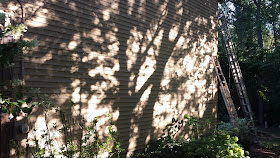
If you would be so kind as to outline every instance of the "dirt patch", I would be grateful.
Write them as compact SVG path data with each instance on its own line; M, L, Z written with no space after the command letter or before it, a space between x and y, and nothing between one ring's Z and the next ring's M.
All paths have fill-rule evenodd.
M255 144L254 144L250 147L249 151L250 155L251 158L280 158L280 151L275 149L266 149L259 145Z
M251 158L280 158L280 129L278 128L258 128L258 132L259 144L252 144L249 149L250 155Z

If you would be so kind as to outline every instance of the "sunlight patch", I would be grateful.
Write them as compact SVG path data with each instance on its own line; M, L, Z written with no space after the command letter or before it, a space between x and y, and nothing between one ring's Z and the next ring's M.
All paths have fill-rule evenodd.
M173 42L177 36L179 32L179 26L181 25L175 25L175 23L172 27L172 28L169 33L168 40L169 38L169 41Z
M151 90L153 86L152 83L144 92L141 97L139 102L138 102L136 106L133 110L133 112L135 115L136 116L139 118L142 116L143 110L146 106L147 104L147 102L149 98L150 92L151 94Z
M138 125L137 125L134 123L133 123L133 119L131 123L133 124L131 125L130 128L132 130L133 130L130 135L129 144L128 148L130 152L129 155L133 153L136 148L137 144L137 139L139 136L139 132L138 134L139 130Z
M68 45L68 49L70 50L74 50L78 45L79 44L75 41L71 41Z
M201 103L200 102L198 110L199 114L199 117L202 118L206 109L206 105Z
M79 102L80 100L80 89L82 88L78 87L76 88L74 88L74 92L72 94L72 101L75 102Z
M52 51L51 51L47 53L42 57L40 58L35 57L31 57L31 59L28 59L35 63L43 64L44 63L47 61L52 59L53 57L52 53L54 52Z
M108 21L110 18L110 10L106 9L107 10L102 11L103 15L103 19L104 21Z
M36 16L33 17L35 18L31 18L25 21L26 25L33 27L44 27L48 26L48 22L47 21L49 17L50 15L51 17L51 15L47 9L41 9L41 11L37 12L36 11ZM27 6L25 7L30 8L36 9L32 7L34 7L35 6L28 4L26 4ZM28 7L27 7L28 5L30 6Z
M138 92L146 82L153 73L154 73L155 69L156 61L154 57L148 58L147 56L145 63L140 67L139 74L139 78L138 76L136 85L135 89L135 92Z

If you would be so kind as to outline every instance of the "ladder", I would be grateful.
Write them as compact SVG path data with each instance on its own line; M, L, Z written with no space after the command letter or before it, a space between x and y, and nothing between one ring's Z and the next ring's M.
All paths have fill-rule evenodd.
M238 121L238 116L232 99L227 83L222 71L219 61L217 56L212 56L212 58L214 65L215 70L218 78L219 83L219 88L221 92L222 96L226 106L227 112L228 110L229 117L234 128L239 128Z
M253 119L253 114L251 108L251 107L243 78L236 54L235 55L235 50L227 24L225 16L223 12L223 10L219 9L219 22L223 37L224 45L225 50L227 55L228 61L231 71L236 87L241 105L244 115L247 125L251 134L255 135L257 139L257 132Z

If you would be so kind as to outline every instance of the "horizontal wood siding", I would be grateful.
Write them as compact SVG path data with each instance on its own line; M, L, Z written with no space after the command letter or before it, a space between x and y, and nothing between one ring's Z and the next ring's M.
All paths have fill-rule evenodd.
M47 1L37 0L24 0L25 22L28 26L28 32L24 35L25 39L37 38L41 44L37 48L24 54L24 78L26 87L40 88L40 93L47 94L55 101L58 106L68 106L71 100L77 104L67 113L73 119L83 116L89 121L98 116L105 116L107 112L111 114L118 130L125 149L130 153L145 146L150 140L158 137L167 124L171 122L172 118L182 118L186 114L202 117L215 121L217 113L217 84L211 61L211 55L217 55L217 0L172 0L168 1L158 0L97 0L93 1L87 0L51 0ZM32 115L33 123L43 114L43 109L39 109ZM9 6L19 6L10 2ZM57 119L56 115L52 113L52 117ZM100 135L105 131L99 130ZM104 129L101 124L100 129Z

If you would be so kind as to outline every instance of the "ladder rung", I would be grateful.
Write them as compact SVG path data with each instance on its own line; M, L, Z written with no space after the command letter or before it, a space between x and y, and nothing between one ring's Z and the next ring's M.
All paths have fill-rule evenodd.
M241 77L238 73L237 75L234 74L231 76L239 78Z
M233 75L241 75L241 73L239 72L232 72Z
M231 73L236 74L240 74L242 72L238 71L237 73L237 70L233 70L233 72Z

